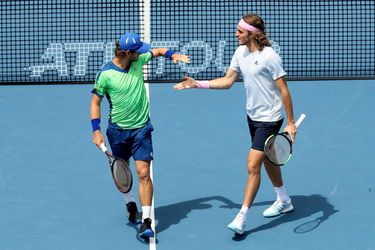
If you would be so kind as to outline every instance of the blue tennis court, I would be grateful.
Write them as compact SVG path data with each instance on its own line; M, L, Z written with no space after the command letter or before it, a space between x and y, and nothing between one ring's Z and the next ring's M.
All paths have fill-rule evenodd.
M172 90L172 84L150 84L151 116L155 130L153 135L155 159L153 163L157 241L153 249L276 249L375 249L373 222L375 218L374 175L372 169L375 161L372 131L375 127L374 104L375 80L354 81L294 81L288 83L293 97L295 116L305 112L307 117L300 127L292 159L283 169L286 187L293 200L295 211L276 218L262 218L262 211L274 201L274 192L266 174L262 173L262 184L247 220L247 230L242 238L235 237L226 227L240 208L246 176L246 159L250 144L245 111L245 96L242 83L238 83L229 91L195 90L179 92ZM98 149L92 144L89 110L91 85L0 86L1 138L0 165L0 249L151 249L150 245L137 241L137 229L127 223L123 198L113 184L106 160ZM107 106L103 106L102 117L107 117Z

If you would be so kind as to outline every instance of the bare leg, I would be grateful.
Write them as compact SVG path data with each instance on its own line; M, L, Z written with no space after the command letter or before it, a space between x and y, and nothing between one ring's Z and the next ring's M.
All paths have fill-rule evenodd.
M244 195L243 203L240 212L236 216L232 222L228 226L228 228L235 232L239 234L243 234L245 229L245 225L246 215L249 209L252 204L257 193L260 185L260 177L261 167L263 160L264 156L264 152L253 149L250 150L248 157L247 165L248 169L248 176L245 188Z
M150 161L142 161L139 160L135 161L136 168L139 180L139 196L140 202L142 206L151 206L152 202L153 190L153 184L150 177Z
M142 206L142 220L143 222L140 227L139 232L139 237L144 238L154 237L154 232L151 225L152 221L150 217L151 215L151 209L153 193L153 185L152 181L150 177L150 161L144 161L137 160L135 163L139 180L139 196L140 202Z
M284 185L283 184L282 176L280 167L275 165L267 159L265 158L264 162L267 173L274 187L275 192L277 197L275 202L268 208L263 212L263 216L266 217L271 217L279 215L288 212L293 211L294 208L291 202L291 200L285 189Z
M279 166L275 165L266 158L265 157L264 162L265 168L268 175L274 187L279 187L283 186L283 182L282 177L281 170Z
M264 152L253 149L251 149L248 156L248 177L247 182L245 188L243 203L243 206L250 207L253 202L259 188L260 184L260 179L261 167L264 156Z

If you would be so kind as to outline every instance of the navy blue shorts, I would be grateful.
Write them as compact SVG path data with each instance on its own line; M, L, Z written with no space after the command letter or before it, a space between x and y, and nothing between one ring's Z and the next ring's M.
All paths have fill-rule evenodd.
M248 127L249 127L251 137L252 141L252 148L260 151L264 151L264 145L267 138L271 135L275 133L278 133L283 123L284 118L280 120L275 122L260 122L254 121L249 118L249 116L247 116Z
M127 160L131 157L135 160L142 160L146 161L153 160L153 155L152 138L151 133L154 129L150 121L148 121L143 127L135 129L123 129L114 123L109 123L106 133L113 155L122 159Z

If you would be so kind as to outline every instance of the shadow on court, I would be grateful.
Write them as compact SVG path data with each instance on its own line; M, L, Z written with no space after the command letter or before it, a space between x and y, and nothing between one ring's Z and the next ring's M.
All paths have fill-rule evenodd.
M330 216L338 212L340 210L336 210L333 205L328 202L326 197L316 194L308 196L297 195L295 196L291 196L292 201L295 208L293 212L287 213L272 220L272 217L270 222L247 231L242 235L235 234L232 240L240 241L245 239L248 235L264 230L268 230L278 226L284 223L288 223L293 221L297 221L302 219L307 218L317 213L322 213L323 215L314 219L311 221L302 224L296 227L293 231L296 233L307 233L317 228L320 224L329 219ZM271 205L274 201L268 201L264 202L253 203L254 206L258 206Z
M210 209L212 205L206 203L212 201L219 201L225 204L219 207L224 208L239 208L242 206L239 204L237 204L226 198L221 196L209 196L211 197L200 198L181 202L155 208L155 213L159 221L156 227L156 231L159 233L167 229L172 225L179 224L182 219L187 218L187 215L194 210Z

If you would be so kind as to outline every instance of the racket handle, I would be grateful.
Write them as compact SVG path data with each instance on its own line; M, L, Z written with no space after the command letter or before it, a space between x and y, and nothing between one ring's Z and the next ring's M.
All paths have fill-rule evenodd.
M297 121L295 122L295 126L298 127L302 122L305 118L307 116L305 114L301 114Z
M100 148L105 154L108 150L104 143L102 143L100 144Z

